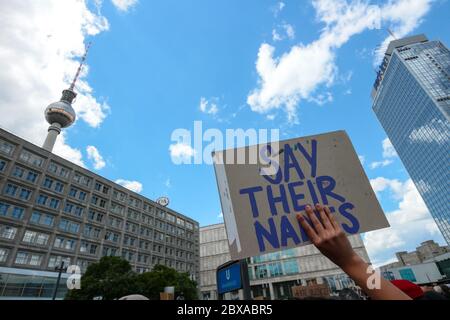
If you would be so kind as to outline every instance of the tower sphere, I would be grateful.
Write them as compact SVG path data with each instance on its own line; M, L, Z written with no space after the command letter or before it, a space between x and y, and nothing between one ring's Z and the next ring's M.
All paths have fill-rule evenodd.
M62 127L60 128L65 128L69 126L74 123L76 118L76 114L74 110L71 105L71 103L76 93L70 92L66 92L70 90L64 90L62 99L60 101L52 103L46 108L45 113L45 117L48 123L51 124L57 123Z

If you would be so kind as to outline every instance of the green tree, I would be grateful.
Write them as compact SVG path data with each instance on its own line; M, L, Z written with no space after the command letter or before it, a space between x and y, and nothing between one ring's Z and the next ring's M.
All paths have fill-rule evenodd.
M191 280L188 273L179 273L174 269L161 265L155 265L151 272L147 272L139 275L137 281L140 294L144 295L150 299L159 299L159 294L164 291L164 287L171 286L175 286L175 295L179 295L182 293L185 299L189 300L198 299L196 286L196 282Z
M81 289L69 291L65 298L72 300L91 300L97 296L101 296L106 300L117 299L124 296L132 294L141 294L152 300L159 300L160 296L160 292L164 292L164 287L171 286L175 286L175 294L178 295L182 293L185 299L190 300L197 299L197 283L191 280L188 273L179 273L174 269L161 265L157 265L149 272L138 274L132 271L131 266L128 261L118 257L103 257L98 263L94 263L88 267L81 279Z
M126 295L136 293L137 287L137 276L132 270L131 266L128 261L118 257L102 257L100 261L89 266L81 279L81 289L77 290L70 290L66 296L66 299L81 300L91 300L97 296L101 296L106 300L116 299Z

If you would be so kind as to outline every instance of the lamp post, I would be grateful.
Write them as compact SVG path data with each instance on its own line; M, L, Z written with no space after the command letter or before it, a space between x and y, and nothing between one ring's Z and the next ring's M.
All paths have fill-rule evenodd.
M54 290L52 300L55 300L56 298L57 292L59 285L61 277L62 272L66 272L67 268L68 267L64 267L64 261L61 261L61 263L59 267L57 266L55 267L55 271L58 271L58 275L56 284Z

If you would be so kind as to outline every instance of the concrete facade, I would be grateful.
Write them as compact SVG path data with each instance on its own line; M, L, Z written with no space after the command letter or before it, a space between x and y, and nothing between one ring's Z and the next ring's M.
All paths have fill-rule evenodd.
M92 172L74 164L4 130L0 129L0 267L8 272L28 270L51 272L64 261L66 265L78 265L83 272L88 265L107 255L121 256L129 261L136 272L150 271L155 264L162 264L183 272L188 272L194 280L199 278L199 227L198 222L127 189ZM0 286L0 297L8 289L4 274Z

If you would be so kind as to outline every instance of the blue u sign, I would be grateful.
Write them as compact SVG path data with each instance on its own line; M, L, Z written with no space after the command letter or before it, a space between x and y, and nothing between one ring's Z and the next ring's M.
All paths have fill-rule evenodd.
M217 277L217 281L218 293L221 294L232 291L242 289L241 267L239 262L233 264L222 269L218 270Z

